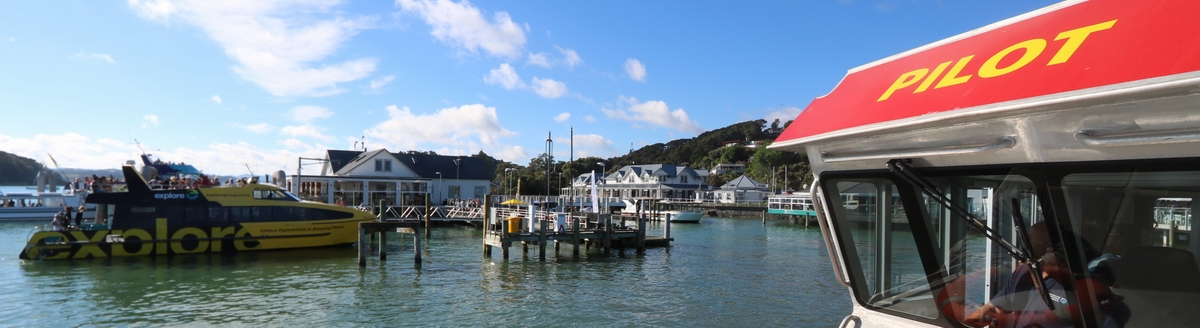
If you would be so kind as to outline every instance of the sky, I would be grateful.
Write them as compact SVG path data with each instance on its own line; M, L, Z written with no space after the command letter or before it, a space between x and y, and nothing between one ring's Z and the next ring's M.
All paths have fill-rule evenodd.
M426 0L367 1L311 0L63 0L0 2L0 150L64 168L115 168L145 151L165 160L192 164L206 172L226 175L320 169L306 158L323 158L326 150L433 151L443 155L487 155L523 165L545 152L550 138L556 160L594 156L608 159L648 145L679 139L752 119L791 121L811 100L832 91L849 69L1052 4L1056 1L801 0L789 1L480 1Z

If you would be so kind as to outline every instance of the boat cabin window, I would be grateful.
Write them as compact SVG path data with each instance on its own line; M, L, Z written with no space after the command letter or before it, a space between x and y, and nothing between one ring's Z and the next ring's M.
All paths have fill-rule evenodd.
M1192 214L1200 205L1191 201L1200 197L1200 159L1127 162L1037 164L1003 167L962 168L917 168L925 180L962 212L955 211L887 170L864 172L824 172L821 182L827 208L857 303L867 307L940 326L995 324L1020 327L1054 320L1062 326L1094 327L1191 326L1200 321L1200 241L1192 241ZM959 212L963 213L1041 265L1043 287L1037 289L1030 266L1016 259L999 240L990 239ZM856 206L845 206L852 199Z
M254 190L251 196L255 199L278 200L299 201L299 198L295 196L289 192L281 190Z

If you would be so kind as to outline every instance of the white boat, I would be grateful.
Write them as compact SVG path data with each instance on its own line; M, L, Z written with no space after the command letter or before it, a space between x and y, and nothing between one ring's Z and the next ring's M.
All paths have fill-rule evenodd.
M703 216L703 212L697 209L691 208L686 208L677 203L657 202L661 206L658 210L646 208L648 205L643 205L643 214L650 218L665 220L666 215L670 215L670 219L672 223L700 223ZM626 206L622 209L621 214L628 215L637 215L637 205L636 200L622 200Z
M0 193L0 220L10 221L15 220L43 220L50 221L56 213L60 212L67 206L77 209L88 192L69 192L65 193L51 192L43 192L41 193ZM94 207L84 209L84 219L94 218Z

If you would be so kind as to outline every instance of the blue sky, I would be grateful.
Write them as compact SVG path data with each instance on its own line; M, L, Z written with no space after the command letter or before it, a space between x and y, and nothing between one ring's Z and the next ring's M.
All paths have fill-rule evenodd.
M165 159L195 164L204 171L222 174L262 173L281 169L294 173L298 157L323 157L325 149L352 149L364 140L368 149L435 151L447 155L484 153L522 165L544 152L547 133L553 133L555 156L565 161L570 154L569 132L573 126L575 157L614 157L649 144L693 137L705 131L752 119L791 119L814 98L828 93L851 68L1055 3L1051 1L822 0L818 1L479 1L193 0L67 1L5 1L0 7L0 150L50 163L51 155L62 168L115 168L139 152L137 145Z

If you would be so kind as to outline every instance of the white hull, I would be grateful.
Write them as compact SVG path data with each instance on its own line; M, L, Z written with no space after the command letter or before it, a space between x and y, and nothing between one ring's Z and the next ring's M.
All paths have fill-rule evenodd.
M670 213L671 222L676 223L699 223L703 216L703 212L701 211L673 210L663 210L665 211L654 212L652 211L643 213L650 217L661 220L665 220L665 215ZM626 207L621 212L621 214L628 215L637 215L636 207L632 201L624 200Z
M10 199L15 203L13 207L0 206L0 221L5 220L44 220L49 221L53 219L54 215L63 210L64 206L69 206L76 209L87 194L83 193L71 194L44 193L40 194L24 193L9 193L0 196L0 201L7 203ZM84 219L94 219L94 206L89 206L85 212ZM42 206L20 206L22 200L27 205L42 203Z

